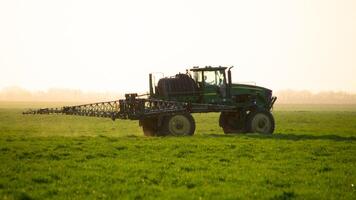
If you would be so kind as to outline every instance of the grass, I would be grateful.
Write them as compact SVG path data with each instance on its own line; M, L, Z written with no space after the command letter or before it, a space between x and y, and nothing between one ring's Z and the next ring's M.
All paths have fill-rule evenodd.
M275 135L267 136L255 134L239 135L224 135L217 122L219 114L194 114L197 125L196 134L192 137L144 137L136 121L112 121L105 119L83 117L46 115L24 116L20 114L24 106L7 103L0 107L0 199L356 199L356 110L354 106L334 108L335 106L319 108L311 106L286 106L276 107L274 114L276 121Z

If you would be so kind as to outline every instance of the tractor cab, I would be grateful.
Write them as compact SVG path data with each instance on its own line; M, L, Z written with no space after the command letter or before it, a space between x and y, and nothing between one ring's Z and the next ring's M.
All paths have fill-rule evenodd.
M201 68L195 67L191 69L190 70L190 75L197 84L199 89L201 92L204 104L205 103L218 103L225 99L227 97L228 93L228 83L225 71L228 67L214 67L206 66L208 67Z

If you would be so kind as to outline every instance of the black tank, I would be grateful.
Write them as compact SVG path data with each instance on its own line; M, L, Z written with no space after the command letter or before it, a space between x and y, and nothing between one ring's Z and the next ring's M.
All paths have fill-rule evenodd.
M198 87L196 83L189 75L185 74L178 74L174 77L170 78L163 78L158 81L158 86L157 84L158 90L158 94L161 96L165 96L165 97L177 95L193 95L197 93L198 91Z

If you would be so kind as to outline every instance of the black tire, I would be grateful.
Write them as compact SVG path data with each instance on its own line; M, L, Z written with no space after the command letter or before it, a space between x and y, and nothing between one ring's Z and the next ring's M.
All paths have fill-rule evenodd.
M248 115L247 122L247 128L248 132L255 133L268 134L272 134L274 131L275 127L275 123L273 115L268 111L264 110L257 110L252 112Z
M239 116L238 112L222 112L220 115L219 120L219 124L222 128L225 134L243 133L247 132L245 130L244 124L240 125L239 124Z
M144 119L141 119L140 122L141 127L142 125L143 132L145 136L155 136L159 135L159 131L157 123L157 118L148 118Z
M166 135L185 136L189 136L194 135L195 129L195 121L191 114L189 113L182 113L180 114L176 114L165 117L163 124L162 134Z

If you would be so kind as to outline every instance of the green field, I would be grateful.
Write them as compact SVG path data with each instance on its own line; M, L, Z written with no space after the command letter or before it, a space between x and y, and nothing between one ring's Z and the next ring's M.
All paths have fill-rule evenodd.
M39 103L35 104L2 102L0 106L0 199L217 199L356 199L356 106L277 105L274 111L276 122L275 135L267 136L255 134L237 135L224 135L218 124L218 114L194 114L197 125L194 137L144 137L137 121L112 121L108 119L55 115L36 115L24 116L20 114L25 107L47 106L52 104Z

